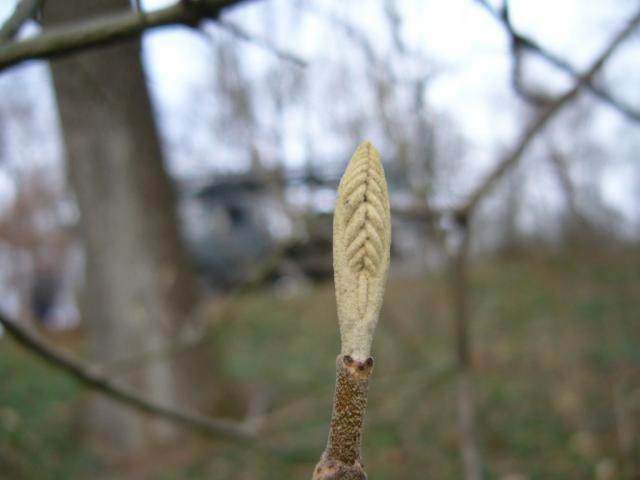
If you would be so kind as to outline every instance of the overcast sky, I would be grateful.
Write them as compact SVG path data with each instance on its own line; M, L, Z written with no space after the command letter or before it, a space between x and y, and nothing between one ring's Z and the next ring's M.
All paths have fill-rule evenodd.
M467 176L468 184L474 184L496 159L496 153L511 145L523 127L520 121L523 114L522 102L513 94L509 79L510 60L508 40L502 28L477 2L470 0L403 0L395 2L403 20L401 33L407 44L443 67L428 91L428 100L437 109L452 117L462 130L475 154L469 168L477 173ZM609 0L511 0L511 15L516 29L536 40L551 51L569 60L579 70L586 69L616 31L621 28L637 6L635 1L617 1L615 9ZM300 23L295 44L273 33L289 31L288 0L273 0L269 2L257 2L249 8L239 8L228 17L256 35L271 39L283 49L292 52L309 62L308 69L320 68L330 49L336 45L334 27L314 13L317 9L328 11L347 20L362 31L373 32L372 41L381 52L388 50L390 39L382 33L387 30L382 2L321 0L308 2L319 8L311 8L295 21ZM193 81L208 74L208 44L182 28L147 35L147 63L152 75L158 102L181 104L187 101L183 96ZM640 42L637 34L606 65L605 78L615 85L615 94L640 108ZM634 215L638 176L627 162L611 162L611 168L603 168L602 190L607 200L630 216ZM608 106L598 103L592 121L593 136L615 149L613 137L640 136L640 131ZM528 67L528 77L559 93L571 85L570 78L539 62ZM249 45L245 47L247 62L255 69L272 58L268 52ZM171 3L165 0L145 0L145 8L153 8ZM287 155L291 163L303 160L295 155ZM273 20L275 24L266 23L264 17ZM409 64L406 73L413 73Z
M507 37L495 20L473 0L399 0L395 3L402 18L401 36L411 48L424 53L441 71L430 86L427 95L430 106L452 118L463 134L473 155L466 176L458 180L462 190L476 183L496 159L496 154L511 145L523 126L521 120L526 111L509 84L509 59ZM251 32L306 60L308 70L321 76L326 62L350 46L317 11L328 12L346 20L369 35L377 51L389 51L390 40L386 34L383 2L372 0L319 0L307 2L314 8L302 9L302 15L293 13L291 0L264 0L232 10L227 18ZM586 68L614 32L618 31L637 5L633 0L617 0L613 9L611 0L513 0L510 4L515 27L581 69ZM145 61L150 85L166 137L174 136L175 119L184 119L193 106L193 90L201 88L213 74L211 42L185 28L171 27L145 34ZM45 62L31 62L0 74L0 103L9 95L23 94L25 104L38 104L40 128L55 132L56 118ZM305 112L292 111L286 121L285 158L290 166L300 166L304 160L305 138L324 136L318 147L318 157L326 157L342 151L341 139L328 137L321 120L301 119ZM640 107L640 38L638 34L606 65L605 79L615 86L616 95ZM604 105L598 104L589 127L593 132L593 138L607 145L612 155L622 158L632 150L633 136L638 137L638 128ZM639 174L630 162L612 161L602 168L602 192L608 201L631 216L635 214ZM21 162L57 162L61 154L58 140L52 135L35 145L20 119L14 118L3 127L12 134L3 147ZM239 41L245 67L259 74L276 61L273 54L260 47ZM532 77L554 91L560 91L571 84L567 78L539 62L528 69ZM182 176L195 175L202 167L202 159L179 152L170 158L173 171ZM308 99L309 108L339 113L341 105L332 105L325 92ZM243 165L231 150L220 149L216 161L218 167ZM6 175L0 174L0 201L10 199L12 187ZM167 0L144 0L144 8L152 9L173 3ZM12 10L13 0L1 0L0 20ZM209 131L190 125L193 135L207 136ZM416 73L416 65L406 64L406 74ZM293 31L296 35L294 43L285 35ZM35 31L34 27L21 34L26 35ZM256 105L257 115L263 107Z

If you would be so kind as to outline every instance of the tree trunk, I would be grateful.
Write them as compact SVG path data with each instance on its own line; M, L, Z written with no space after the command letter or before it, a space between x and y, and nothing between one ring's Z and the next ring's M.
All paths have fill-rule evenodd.
M164 345L191 323L196 297L196 279L180 239L172 186L166 174L140 59L140 40L100 48L54 61L51 65L68 159L68 176L81 212L80 225L87 256L87 280L83 312L92 340L92 352L98 362L104 362ZM126 379L155 400L167 404L179 403L198 409L212 407L216 365L206 348L165 361L161 360L127 375ZM98 439L123 451L141 448L174 437L176 433L167 425L146 419L104 399L96 399L89 424L92 433L98 433ZM48 25L130 8L130 0L48 0L43 16Z
M453 250L450 255L450 289L454 312L455 344L456 357L459 371L458 384L458 428L459 444L464 476L464 480L482 480L483 476L476 429L476 400L473 377L473 362L470 333L468 260L470 244L470 219L466 217L457 221Z

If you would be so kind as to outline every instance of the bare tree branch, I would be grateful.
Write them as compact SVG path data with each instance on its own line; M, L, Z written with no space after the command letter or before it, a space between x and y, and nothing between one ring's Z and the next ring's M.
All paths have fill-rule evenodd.
M13 39L20 29L29 19L34 17L41 6L44 0L21 0L16 6L13 13L11 15L0 28L0 44L7 42Z
M555 100L552 95L541 91L535 91L526 85L524 77L524 62L523 58L527 48L527 44L523 43L519 35L515 34L511 27L512 26L509 14L508 4L505 0L504 8L501 16L501 20L511 35L511 44L510 46L512 59L511 76L511 82L515 92L527 101L538 107L548 105Z
M496 10L485 0L476 0L493 16L502 24L511 38L512 44L515 48L522 50L523 48L535 53L545 59L550 63L575 78L579 77L579 73L565 60L546 49L534 40L526 36L521 34L514 29L507 11L501 12ZM594 95L621 113L629 119L636 122L640 122L640 111L619 101L603 88L597 85L590 79L587 86ZM527 99L537 103L545 102L549 100L545 95L539 95L529 92L524 89L520 80L514 77L513 82L516 87L516 91ZM514 74L516 74L519 67L514 67ZM520 64L520 60L516 58L516 62Z
M241 3L247 0L192 0L181 1L171 6L150 12L130 11L118 13L50 29L33 38L0 46L0 70L30 59L51 58L96 46L124 40L138 35L147 29L173 24L196 25L202 18L217 18L223 9Z
M426 219L438 230L437 220L452 219L459 238L455 250L449 257L450 275L450 291L454 312L456 355L459 370L458 401L459 440L465 479L470 480L478 480L482 478L482 468L476 436L475 418L476 404L473 382L473 364L469 326L471 319L468 303L468 257L470 237L470 217L481 200L488 195L495 185L520 158L533 139L546 125L549 120L565 105L575 97L585 86L594 89L593 79L596 74L619 45L640 23L640 12L638 12L624 29L614 37L606 48L583 75L578 76L572 89L548 105L523 133L517 145L503 157L485 179L472 193L467 202L457 208L435 211L425 205L421 208L403 211L404 214L419 216ZM508 23L508 8L501 13L495 12L484 0L479 0L483 5L488 6L501 21ZM514 41L514 51L523 47ZM514 74L518 74L519 64L514 64Z
M552 145L549 148L550 152L548 158L557 175L558 182L564 194L567 207L571 222L578 223L583 226L587 226L590 222L587 218L580 210L577 200L576 188L570 175L569 170L568 160L564 154L557 148Z
M255 421L239 422L221 418L209 417L199 413L174 407L159 404L152 400L145 398L129 388L92 371L68 354L51 345L15 322L0 313L0 324L4 327L8 334L23 346L55 368L61 371L93 390L105 395L114 400L141 412L153 415L170 421L189 429L198 431L214 437L243 442L248 442L255 438L257 432L252 428Z
M436 74L431 67L432 62L427 60L422 53L415 50L411 50L405 45L407 50L399 52L403 55L412 57L421 64L422 69L426 73L421 73L418 78L414 78L403 76L398 76L392 69L388 68L388 59L379 53L364 31L356 27L343 18L331 11L310 3L306 8L320 18L336 27L352 42L361 50L372 72L378 77L388 78L389 83L401 85L413 85L418 81L425 85ZM391 24L392 35L394 35L393 30L398 27ZM394 21L391 16L390 21Z
M373 67L379 66L383 60L379 56L374 47L365 33L354 26L346 20L333 12L310 3L306 8L325 21L339 28L346 37L361 49L369 65ZM392 72L383 72L390 75Z
M259 38L243 29L243 28L234 23L220 19L216 24L221 28L228 31L233 35L245 41L256 45L275 55L277 57L283 60L290 62L299 67L303 67L307 66L307 62L303 59L291 52L284 50L265 38Z
M402 20L397 8L396 2L393 0L386 0L384 7L386 17L391 29L392 38L396 49L403 54L407 54L408 48L402 36L401 32Z
M548 121L583 89L591 83L595 75L602 67L616 49L640 23L640 11L633 16L626 27L617 34L584 74L578 78L574 86L552 104L545 108L542 112L529 126L523 133L520 140L513 150L509 151L489 174L481 184L474 190L465 204L455 210L456 216L465 217L469 215L483 198L491 191L498 180L515 164L538 133L547 125Z

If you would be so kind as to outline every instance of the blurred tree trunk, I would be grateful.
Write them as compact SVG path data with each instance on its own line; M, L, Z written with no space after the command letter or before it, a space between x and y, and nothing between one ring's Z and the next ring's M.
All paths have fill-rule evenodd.
M455 349L458 368L458 435L464 475L464 480L482 480L483 474L476 429L476 418L477 404L474 383L474 369L470 326L471 316L469 305L469 253L471 238L469 218L465 217L457 219L453 250L450 255L450 288L454 314L455 342Z
M87 281L83 311L92 339L93 355L102 362L160 347L174 339L179 330L190 326L196 299L196 279L180 240L172 186L166 174L140 58L140 40L103 47L52 62L52 71L68 158L68 174L81 211L81 228L87 256ZM195 408L204 409L213 406L217 364L205 347L198 351L179 354L177 358L164 359L125 375L125 379L154 399L167 404L179 403ZM89 424L92 432L108 445L117 445L119 450L133 450L175 437L176 432L166 425L144 418L104 399L95 399ZM43 17L48 25L130 8L130 0L48 0Z

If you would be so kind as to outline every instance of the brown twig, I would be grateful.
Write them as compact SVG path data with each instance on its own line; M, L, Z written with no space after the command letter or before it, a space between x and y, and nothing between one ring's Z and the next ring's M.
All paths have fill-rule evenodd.
M99 45L108 44L134 37L148 29L172 24L195 25L203 18L217 18L224 9L242 3L247 0L192 0L179 2L174 5L161 9L148 12L136 11L128 11L52 28L33 38L11 43L0 47L0 70L30 59L52 58Z
M340 355L336 359L336 385L330 431L327 447L313 473L312 480L366 480L367 476L364 470L360 455L361 445L362 427L366 408L369 377L373 367L373 359L370 357L363 362L355 360L349 355Z
M49 365L65 373L87 387L136 410L162 418L187 428L201 432L214 437L243 442L248 442L255 438L257 432L253 428L253 422L248 423L232 421L227 419L211 417L195 412L171 406L163 405L142 396L126 386L122 385L88 369L80 362L67 353L56 348L0 313L0 323L11 337L27 349L41 358Z
M24 24L30 19L34 17L41 6L44 0L21 0L16 6L13 12L0 28L0 44L4 43L13 39Z
M458 403L459 438L465 480L478 480L482 478L482 468L476 436L476 403L473 380L473 362L469 326L471 318L468 303L468 262L472 216L480 202L491 192L495 185L518 161L537 134L544 128L553 116L585 87L590 84L594 76L601 68L617 47L636 27L640 20L639 12L623 30L616 35L587 71L576 82L574 87L551 104L534 120L524 132L516 146L503 157L485 179L472 193L466 203L453 210L454 250L449 258L450 272L450 289L454 313L456 356L459 370Z
M572 88L553 103L544 109L525 130L516 146L503 157L485 179L471 194L466 203L454 210L455 216L469 216L483 198L491 192L498 180L504 176L519 159L536 136L560 110L584 88L591 84L592 80L619 45L630 35L640 22L640 11L633 16L626 27L616 35L583 75L579 77Z
M556 67L575 78L578 78L580 74L565 60L554 54L532 39L516 31L511 22L507 10L500 12L493 8L490 3L485 0L477 0L484 8L502 24L510 37L515 56L514 60L513 83L518 93L537 104L553 101L547 96L527 91L523 86L519 76L521 59L518 58L523 49L533 52L543 58ZM587 86L593 94L629 119L636 122L640 122L640 111L622 103L603 88L597 85L590 79Z
M640 11L631 18L628 24L616 35L583 75L579 76L571 89L543 109L524 131L516 145L503 156L485 178L471 193L465 203L453 208L436 210L423 206L415 206L409 209L394 209L394 213L416 218L424 218L432 222L451 214L455 218L469 217L480 203L493 189L498 182L519 160L535 137L561 109L580 93L584 88L590 86L593 79L616 49L640 24Z
M235 23L223 20L218 20L217 24L220 28L229 32L236 37L247 42L249 42L271 53L280 59L291 63L298 67L302 68L307 66L307 61L306 61L295 54L279 47L272 42L265 38L261 38L245 30L240 26Z

